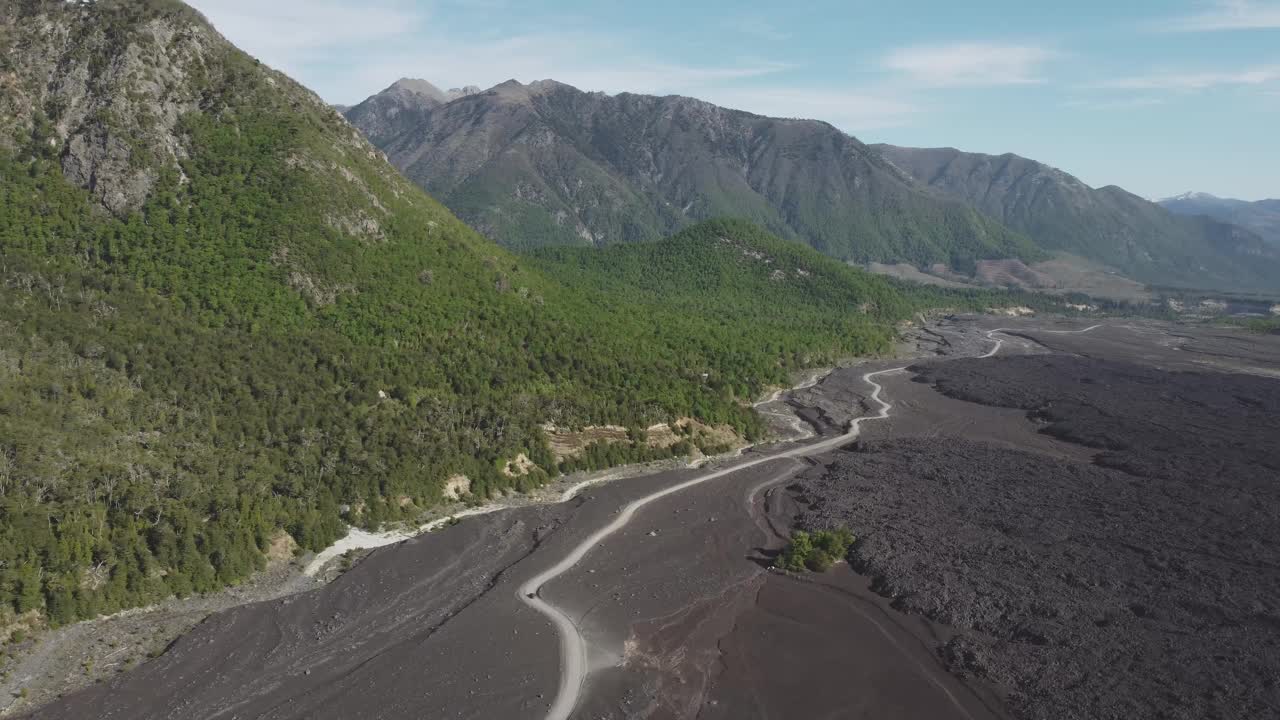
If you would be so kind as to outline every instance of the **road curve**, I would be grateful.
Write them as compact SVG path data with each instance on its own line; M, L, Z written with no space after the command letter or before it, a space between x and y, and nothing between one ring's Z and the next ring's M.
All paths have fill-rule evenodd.
M863 374L862 379L874 388L870 398L880 406L876 415L855 418L845 434L732 465L728 467L695 477L638 499L625 506L611 522L585 539L562 558L559 562L523 583L517 591L521 601L549 618L556 627L561 643L561 665L560 680L555 699L545 715L546 720L567 720L577 703L587 674L587 652L585 639L573 619L561 609L543 599L539 593L543 586L576 566L595 546L627 525L639 509L659 499L705 482L777 459L801 457L820 453L845 443L859 435L862 421L886 419L892 406L880 398L883 387L872 378L904 370L905 366Z
M546 720L567 720L577 705L587 674L587 650L585 638L574 620L565 611L542 598L540 592L544 586L573 568L595 547L628 524L638 510L659 499L711 480L781 458L794 458L819 454L858 437L863 421L886 419L893 405L880 398L883 387L872 378L905 370L904 366L866 373L861 378L874 388L869 398L880 406L875 415L854 418L847 433L828 439L745 461L685 481L637 499L625 506L610 523L589 536L571 550L557 563L520 585L517 595L522 602L550 619L556 628L561 643L561 664L560 679L555 698L545 716ZM998 353L1004 341L993 336L998 333L1016 329L1000 328L986 332L987 337L996 344L979 358L989 358ZM1038 332L1071 333L1088 332L1101 326L1095 325L1081 330L1058 331L1038 330Z
M993 335L1006 332L1026 332L1026 329L1008 328L998 328L986 332L986 336L995 343L991 349L982 355L976 357L982 359L992 357L997 354L1003 345L1004 340L996 338ZM1075 330L1046 330L1036 329L1034 332L1058 334L1076 334L1089 332L1102 326L1102 324L1096 324L1086 328Z

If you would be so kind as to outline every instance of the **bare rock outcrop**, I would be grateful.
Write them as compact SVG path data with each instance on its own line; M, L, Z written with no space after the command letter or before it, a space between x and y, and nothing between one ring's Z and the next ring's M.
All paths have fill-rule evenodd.
M103 14L63 7L52 7L33 19L12 8L0 11L0 31L8 39L2 61L6 66L23 68L23 75L9 74L1 82L0 115L9 126L0 135L0 143L12 144L15 137L33 134L54 149L67 180L90 191L106 209L120 216L141 206L166 168L181 173L180 163L187 155L178 127L183 116L201 106L201 87L212 75L226 71L214 51L226 42L205 22L192 22L193 11L181 8L124 31L111 22L100 22ZM124 16L128 10L122 7L109 15Z

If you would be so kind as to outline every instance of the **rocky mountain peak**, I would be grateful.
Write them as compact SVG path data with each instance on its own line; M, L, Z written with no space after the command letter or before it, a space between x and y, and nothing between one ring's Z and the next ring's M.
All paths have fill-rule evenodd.
M395 136L420 122L424 113L446 103L448 99L445 92L426 80L404 77L358 104L340 112L375 144Z
M542 93L551 92L562 89L570 89L577 92L582 92L571 86L552 79L541 79L529 83L528 87L531 92Z
M513 78L497 84L488 90L489 93L500 93L523 92L526 90L525 86L516 79Z
M1043 247L1099 261L1136 279L1152 283L1228 287L1273 287L1272 265L1258 262L1270 255L1257 235L1226 224L1176 217L1158 206L1114 184L1094 189L1068 173L1030 159L1011 154L997 156L964 152L951 148L911 148L877 144L874 149L921 184L942 196L960 200L1014 229L1027 233ZM1182 203L1165 202L1166 210Z
M1252 231L1276 247L1280 247L1280 200L1261 200L1253 202L1237 199L1220 197L1204 192L1189 192L1158 201L1161 206L1173 213L1184 215L1202 215L1211 217L1217 220L1242 226Z
M478 94L484 91L476 85L467 85L459 88L451 88L445 93L446 101L448 102L465 97Z
M428 99L436 103L442 103L448 100L446 93L424 79L409 78L405 77L398 80L386 89L383 93L391 93L400 96L415 96Z

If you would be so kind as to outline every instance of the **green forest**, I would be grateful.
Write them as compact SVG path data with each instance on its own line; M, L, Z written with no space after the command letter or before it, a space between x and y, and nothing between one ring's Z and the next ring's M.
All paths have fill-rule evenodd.
M63 178L55 129L61 108L48 107L0 149L0 525L0 607L39 612L53 625L239 582L260 567L270 538L287 530L304 550L321 549L343 534L347 523L368 527L411 518L442 501L444 478L465 473L477 499L505 490L526 490L559 471L540 426L649 425L688 415L755 439L763 427L747 401L799 368L888 350L896 324L924 307L975 308L1030 300L1013 294L912 289L867 274L736 221L713 221L654 244L511 255L478 235L393 171L336 113L287 79L225 44L211 45L185 91L199 100L174 131L185 151L176 162L164 160L147 124L102 111L91 122L134 145L133 162L155 171L156 182L139 209L114 215ZM139 5L104 3L93 29L118 55L133 42ZM631 448L594 447L575 468L647 458L655 454L640 442ZM498 470L523 451L539 468L513 479ZM200 22L177 3L146 4L149 13L178 13L180 22ZM90 72L108 73L113 64L97 58Z

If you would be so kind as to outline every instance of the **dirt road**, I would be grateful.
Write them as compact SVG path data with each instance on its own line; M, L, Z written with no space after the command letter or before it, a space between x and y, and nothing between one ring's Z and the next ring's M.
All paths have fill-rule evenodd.
M591 550L628 525L638 510L662 498L715 479L782 458L795 458L816 455L857 438L863 422L888 418L892 405L880 398L883 387L872 378L906 369L902 366L863 374L862 379L874 388L869 398L880 406L876 415L856 418L844 434L739 463L694 477L679 484L668 487L635 500L622 509L613 521L586 538L554 565L522 584L518 591L521 601L548 617L555 626L560 638L560 679L555 698L546 715L547 720L566 720L576 708L587 673L587 650L586 641L576 621L563 609L540 597L542 587L577 566Z

